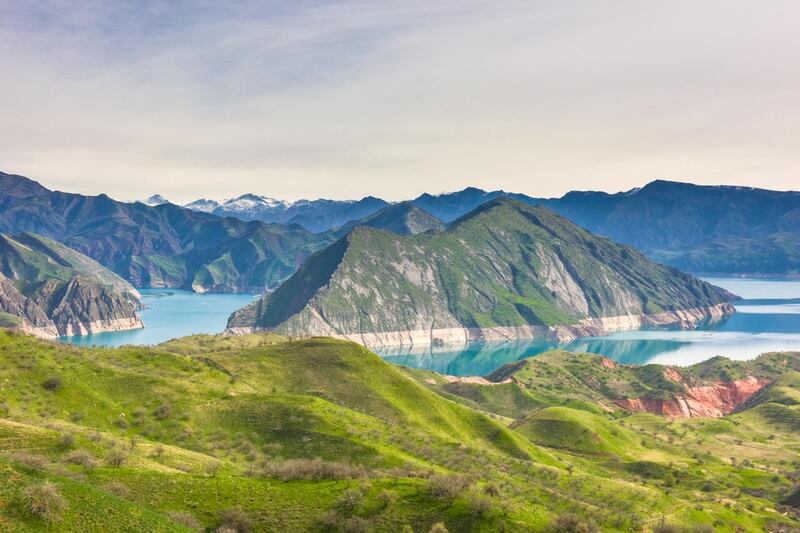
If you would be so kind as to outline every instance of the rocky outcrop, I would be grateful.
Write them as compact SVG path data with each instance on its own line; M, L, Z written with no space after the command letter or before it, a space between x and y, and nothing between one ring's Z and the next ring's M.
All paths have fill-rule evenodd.
M671 418L720 417L731 413L773 380L750 376L744 379L729 381L721 381L706 385L691 387L687 387L685 393L677 394L670 398L662 399L634 398L613 400L616 404L627 410L637 412L650 412Z
M61 244L34 234L24 234L13 238L0 233L0 313L4 318L0 323L5 327L13 327L41 337L71 336L138 328L145 326L136 312L141 306L138 293L130 284L89 258Z
M0 311L18 318L19 322L13 325L18 329L43 338L94 334L102 332L143 328L144 324L137 313L138 301L125 294L120 293L91 281L77 277L67 282L49 280L41 285L30 297L23 294L4 276L0 281Z

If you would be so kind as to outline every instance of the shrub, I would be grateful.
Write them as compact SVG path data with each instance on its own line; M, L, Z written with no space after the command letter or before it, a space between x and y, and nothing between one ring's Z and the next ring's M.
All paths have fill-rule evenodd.
M481 516L486 514L493 510L494 506L493 502L490 498L483 494L477 493L471 493L469 496L469 503L472 513Z
M361 491L357 489L346 489L337 500L336 507L342 515L348 516L354 513L361 505L363 501L363 495Z
M367 533L371 528L370 521L364 518L356 516L348 517L341 525L342 530L346 533Z
M383 503L382 508L386 509L385 508L392 504L393 504L397 501L398 497L397 492L385 489L378 494L377 499Z
M64 433L66 434L62 434L59 445L64 448L71 448L75 443L75 438L73 434L69 433Z
M714 529L713 527L706 525L695 525L687 527L666 523L662 521L652 529L653 533L713 533Z
M64 461L71 464L82 466L86 468L95 468L98 463L97 459L89 452L85 450L75 450L64 457Z
M440 475L438 474L431 477L428 482L430 492L433 497L447 502L450 506L458 496L462 494L471 484L470 480L464 476L456 475Z
M567 513L559 516L551 525L549 531L552 533L594 533L600 530L598 526L591 521L582 519L572 514Z
M186 511L171 511L166 513L173 522L180 524L190 529L197 531L202 531L204 526L190 513Z
M49 481L45 481L37 484L30 485L22 491L21 500L23 505L32 515L37 516L49 522L57 522L68 506L56 485Z
M122 498L126 498L129 494L128 487L121 482L117 481L112 481L104 485L104 489L108 492L118 497Z
M345 463L329 462L317 458L312 460L304 459L292 459L285 461L268 463L263 470L264 475L285 481L294 480L334 480L353 479L366 476L366 470L361 465L350 465Z
M118 450L113 450L107 455L106 460L110 466L118 468L122 466L127 459L128 455Z
M159 405L153 412L153 416L159 420L164 420L170 417L172 413L172 406L167 403Z
M335 510L331 509L319 518L319 522L321 526L325 529L338 529L341 523L342 523L342 519L339 515Z
M34 471L41 471L45 469L50 465L50 461L44 456L36 454L30 454L26 452L16 452L9 457L13 461L21 464Z
M240 533L249 533L252 529L252 520L246 515L242 509L238 508L229 508L221 512L221 524L217 531L219 532L223 527L233 532Z
M448 530L443 522L439 522L434 524L433 525L429 531L429 533L449 533Z
M49 376L42 384L43 388L49 391L54 392L60 389L63 385L63 379L59 376Z

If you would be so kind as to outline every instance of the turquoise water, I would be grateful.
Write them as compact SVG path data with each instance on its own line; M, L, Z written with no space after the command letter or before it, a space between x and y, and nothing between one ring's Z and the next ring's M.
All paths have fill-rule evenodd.
M474 344L458 350L433 349L419 354L400 350L383 350L380 354L390 362L457 375L487 375L504 364L558 347L573 351L585 351L602 354L624 363L640 364L648 362L687 365L720 355L736 359L748 359L766 351L783 350L800 350L800 281L729 279L708 279L745 298L735 303L738 312L723 322L692 331L660 330L624 332L596 338L581 339L566 345L536 341L526 341ZM116 346L127 344L155 344L177 337L198 333L218 333L224 330L229 313L252 301L256 296L236 294L199 294L175 289L145 289L140 291L147 308L140 313L147 326L142 329L61 339L67 342L85 345Z
M126 344L156 344L175 338L198 333L219 333L224 330L229 316L233 311L251 302L257 296L246 294L200 294L189 291L173 289L140 289L142 300L146 308L140 312L146 328L117 332L110 332L84 336L64 337L59 340L81 345L118 346Z
M486 375L505 364L558 347L571 351L582 351L601 354L623 363L634 364L654 363L688 365L719 355L735 359L749 359L767 351L800 350L800 281L706 278L710 282L725 288L743 298L735 303L736 313L724 321L702 328L688 331L672 330L648 330L616 333L608 336L583 339L564 345L538 341L522 341L491 343L475 343L458 350L443 350L435 349L420 353L410 353L397 350L385 350L379 353L388 361L417 368L428 369L452 375Z

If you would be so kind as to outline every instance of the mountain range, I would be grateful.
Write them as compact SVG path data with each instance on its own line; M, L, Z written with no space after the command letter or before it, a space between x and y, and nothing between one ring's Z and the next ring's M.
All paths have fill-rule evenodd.
M726 291L669 267L654 263L633 248L590 233L548 209L505 198L497 198L483 204L449 225L446 231L430 231L408 236L362 226L354 229L336 243L309 258L303 266L277 290L231 315L228 329L233 332L271 330L290 335L327 335L354 339L368 346L463 344L472 340L495 340L505 338L544 338L565 341L581 336L593 336L620 329L633 329L646 325L675 325L690 327L701 320L716 319L734 311L728 302L735 297Z
M137 311L141 305L138 292L129 283L91 259L59 243L31 233L25 233L12 237L0 233L0 323L44 337L71 336L144 327Z
M25 177L0 173L0 231L12 234L33 232L58 241L94 259L138 287L172 287L203 291L259 293L274 288L294 272L310 254L335 240L334 236L312 233L297 225L268 224L258 221L247 222L231 217L223 217L192 211L169 203L154 206L116 201L106 195L90 196L52 191Z
M563 215L590 231L636 247L653 259L696 273L728 275L781 276L800 276L800 193L775 191L737 186L702 186L672 181L656 180L642 187L619 193L575 191L558 198L539 198L500 190L486 191L471 187L461 191L436 195L424 194L408 201L448 224L481 204L498 197L508 197L533 205L543 205ZM312 232L326 231L344 225L354 226L356 220L369 216L389 204L370 196L358 202L340 202L323 200L327 209L319 210L316 203L307 201L291 204L268 200L277 207L264 208L264 216L233 209L212 212L248 219L255 218L268 221L297 223ZM316 215L298 214L306 208ZM287 212L290 204L292 216L276 215ZM331 217L327 208L338 214ZM358 204L360 209L348 207Z

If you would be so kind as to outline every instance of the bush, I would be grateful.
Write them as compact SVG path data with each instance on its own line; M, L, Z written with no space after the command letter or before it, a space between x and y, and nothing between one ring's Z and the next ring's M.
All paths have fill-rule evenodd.
M707 525L695 525L687 527L666 523L662 521L652 529L653 533L714 533L714 528Z
M59 520L67 507L67 504L56 485L49 481L45 481L27 487L22 491L21 500L23 505L32 515L37 516L49 522L55 522Z
M156 408L152 413L155 418L159 420L164 420L170 417L172 413L172 406L165 403Z
M361 491L357 489L346 489L337 500L336 507L342 515L348 516L353 514L361 505L363 501L363 495Z
M343 522L341 526L342 530L346 533L366 533L371 530L371 526L370 521L364 518L356 516L352 516L347 519Z
M54 392L60 389L63 385L63 379L59 376L49 376L42 384L43 388L49 391Z
M252 520L246 515L242 509L238 508L232 508L221 511L221 524L217 531L227 528L227 530L238 533L249 533L252 529Z
M397 501L398 497L397 492L385 489L378 494L377 499L383 503L382 508L386 509L385 508L392 504L393 504Z
M440 475L438 474L431 477L428 482L429 489L433 497L445 501L450 505L471 485L470 480L464 476L456 475Z
M469 503L472 513L477 515L482 516L490 512L494 509L494 503L490 498L483 494L475 493L471 493L469 496Z
M107 483L104 487L105 490L114 495L121 498L125 498L129 495L129 491L126 485L118 481L114 481Z
M572 514L562 514L554 521L549 530L552 533L594 533L600 530L598 526L591 521L582 519Z
M41 471L45 469L50 465L50 461L45 456L34 454L30 454L26 452L16 452L9 457L13 461L19 463L32 470L37 471Z
M92 454L85 450L75 450L64 457L64 461L71 464L82 466L86 468L94 468L98 465L98 461Z
M190 529L197 531L202 531L204 526L190 513L186 511L171 511L166 513L173 522L180 524Z
M354 479L366 476L366 470L361 465L350 465L345 463L329 462L317 458L312 460L304 459L292 459L285 461L268 463L263 470L264 475L285 481L294 480L335 480Z
M113 450L107 455L106 460L109 465L110 466L118 468L122 466L127 459L128 455L118 450Z
M72 448L75 444L75 438L73 434L69 433L64 433L61 437L59 445L64 448Z
M439 522L434 524L429 531L429 533L449 533L448 530L443 522Z

